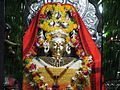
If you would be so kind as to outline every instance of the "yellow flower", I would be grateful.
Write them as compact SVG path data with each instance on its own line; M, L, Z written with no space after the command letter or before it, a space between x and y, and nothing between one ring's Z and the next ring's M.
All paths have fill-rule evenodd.
M43 24L43 28L42 29L46 31L47 31L49 26L47 22L44 22Z
M80 56L80 53L84 50L79 50L75 53L79 56Z
M55 27L51 28L52 31L59 30L61 28L59 27Z
M69 33L69 30L67 29L63 29L64 32Z
M87 71L87 67L85 66L84 65L82 69L84 70L82 71Z
M33 80L38 83L39 83L40 79L40 77L39 76L35 76L34 78L33 76Z
M43 7L42 8L40 13L43 14L44 14L44 13L46 9L46 5Z
M65 11L63 5L60 9L60 12L63 14L61 15L65 15Z
M75 23L73 27L74 27L75 30L77 27L77 25Z
M60 6L62 6L58 3L54 9L56 10L54 11L59 11L60 10Z
M85 60L89 60L89 56L85 56Z
M45 31L50 32L60 29L62 29L64 32L69 33L74 29L78 27L76 26L78 25L74 24L75 23L70 20L65 20L66 12L65 13L65 8L68 10L75 9L69 5L62 5L59 3L58 2L56 6L56 4L52 4L51 6L51 4L47 4L47 5L43 7L41 12L45 11L43 12L45 12L46 8L48 11L51 11L53 8L54 10L52 14L52 18L49 20L45 20L43 24L40 25L40 29L41 28ZM66 28L65 29L61 27L55 27L49 26L49 24L51 21L63 23L61 22L65 22L69 24L70 25ZM60 12L61 14L61 18L59 20L55 18L54 14L55 16L55 12Z
M47 35L46 38L48 42L52 40L51 39L50 35Z
M65 8L68 10L70 10L72 8L68 5L67 4Z
M51 5L47 5L48 10L50 10L50 12L53 8L53 6Z
M70 40L70 37L68 35L66 38L66 39L67 44Z
M76 84L75 82L73 88L75 89L76 88Z
M32 64L26 64L26 68L29 69L31 65Z
M80 51L78 51L80 50L76 51L76 53L79 57L80 55Z

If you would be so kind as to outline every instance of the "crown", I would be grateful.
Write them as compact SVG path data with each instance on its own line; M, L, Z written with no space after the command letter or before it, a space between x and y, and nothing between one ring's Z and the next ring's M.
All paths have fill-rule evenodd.
M48 32L53 32L59 30L61 30L66 33L70 33L72 30L77 28L76 20L74 16L73 18L73 12L75 12L75 8L72 6L68 4L54 3L50 4L52 3L49 3L45 5L41 8L40 14L45 15L45 18L41 18L40 21L39 27L45 31Z

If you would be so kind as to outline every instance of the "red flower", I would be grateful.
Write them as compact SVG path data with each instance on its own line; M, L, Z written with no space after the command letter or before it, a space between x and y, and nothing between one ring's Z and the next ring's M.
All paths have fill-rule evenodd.
M32 63L31 65L31 69L36 69L36 66Z
M39 21L41 18L45 19L46 17L46 15L44 14L40 14L39 17L40 18Z
M82 48L83 47L79 44L77 48L81 50Z
M39 85L42 86L43 84L43 80L40 80L40 81Z
M83 62L82 65L85 65L85 62Z
M88 62L87 66L90 67L90 64Z
M80 82L83 82L84 77L82 76L79 77Z
M76 17L76 12L72 12L72 18Z
M85 57L86 56L81 56L84 61Z
M90 73L88 71L84 71L84 75L88 75Z

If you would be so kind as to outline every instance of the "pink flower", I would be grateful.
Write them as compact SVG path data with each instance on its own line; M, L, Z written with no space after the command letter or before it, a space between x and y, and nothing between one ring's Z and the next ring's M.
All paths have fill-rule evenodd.
M77 48L80 49L82 49L82 46L79 44Z
M82 83L83 80L83 76L80 76L79 79Z
M42 86L43 84L43 80L40 80L40 81L39 85Z
M76 17L76 13L74 12L72 12L72 16L73 18Z
M32 63L31 65L31 69L36 69L36 66Z
M46 17L46 15L43 14L39 15L40 20L39 18L40 21L41 18L45 19Z

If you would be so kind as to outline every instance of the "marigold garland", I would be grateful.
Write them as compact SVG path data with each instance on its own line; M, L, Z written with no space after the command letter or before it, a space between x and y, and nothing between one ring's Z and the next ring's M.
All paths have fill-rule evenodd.
M45 14L45 13L50 11L51 13L52 11L52 15L51 19L45 19L43 22L43 19L41 24L41 21L39 27L40 25L40 29L41 27L44 31L49 32L50 32L61 29L62 30L67 33L70 33L72 30L77 28L77 24L73 21L72 22L73 19L70 20L69 18L68 20L66 19L67 11L70 11L72 14L73 11L74 12L74 9L68 5L67 6L61 5L59 2L57 5L53 4L54 5L49 5L49 4L43 7L41 11L41 14ZM50 26L49 24L54 21L54 23L59 23L57 22L61 23L65 23L64 22L68 23L68 27L64 28L61 26ZM55 17L56 13L58 13L59 12L61 16L62 17L58 18ZM72 12L71 11L69 10L72 10Z

